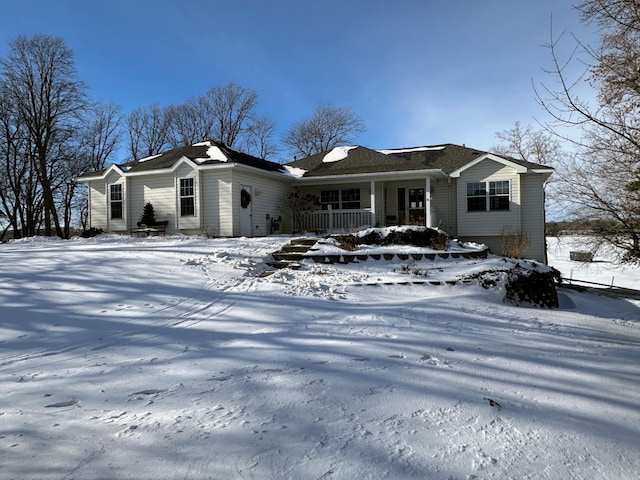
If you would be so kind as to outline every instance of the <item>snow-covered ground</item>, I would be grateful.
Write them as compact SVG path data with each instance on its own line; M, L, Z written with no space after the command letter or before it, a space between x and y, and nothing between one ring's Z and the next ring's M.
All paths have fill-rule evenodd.
M38 238L0 245L0 479L9 479L506 479L635 479L640 477L640 301L561 290L562 309L547 310L503 304L500 291L472 285L399 284L410 279L449 279L499 263L501 259L441 259L431 262L371 261L348 265L326 265L305 261L299 271L282 271L261 279L265 258L290 238L222 239L175 237L140 239L105 235L96 238L55 241ZM621 269L603 259L587 266L568 261L568 239L550 249L550 263L575 278L638 287L638 269Z
M578 262L570 260L570 251L591 251L593 242L589 237L571 236L547 237L547 247L550 264L561 271L562 275L568 279L574 279L640 290L640 269L637 265L633 266L622 266L615 263L610 249L604 246L597 248L592 262Z

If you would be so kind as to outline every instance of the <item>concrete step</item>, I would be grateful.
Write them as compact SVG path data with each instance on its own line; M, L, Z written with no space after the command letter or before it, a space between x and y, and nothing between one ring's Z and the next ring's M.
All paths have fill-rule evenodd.
M301 237L299 238L295 238L291 240L290 244L295 245L304 245L311 246L315 244L319 240L312 238L307 238Z
M307 245L299 244L301 245L287 244L282 247L282 251L289 253L305 253L311 248Z
M293 270L297 270L299 269L301 265L300 264L296 262L284 261L276 261L274 262L266 262L267 265L273 268L278 269L288 268Z
M303 254L299 253L276 252L271 254L273 258L277 261L299 261L303 259Z

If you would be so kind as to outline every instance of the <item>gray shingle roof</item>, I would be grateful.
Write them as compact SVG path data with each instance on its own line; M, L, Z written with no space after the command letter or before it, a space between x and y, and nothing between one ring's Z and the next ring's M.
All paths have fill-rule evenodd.
M338 175L354 175L368 173L377 173L418 170L440 170L446 174L450 174L488 152L480 150L452 144L438 145L400 149L395 149L378 151L359 146L349 150L346 158L333 162L323 162L326 152L288 163L288 166L307 170L303 178L312 177ZM505 159L528 168L548 168L541 165L503 156Z
M231 163L237 163L267 171L280 172L284 172L282 165L269 161L241 152L232 149L221 143L213 141L209 141L190 146L177 148L163 153L157 157L147 160L135 162L129 165L129 172L136 172L167 168L171 168L180 158L185 157L196 162L201 165L220 164L224 164L225 162L214 158L210 158L208 151L211 147L217 147Z
M201 165L213 165L218 164L223 165L226 163L236 163L267 171L283 173L286 170L280 164L255 157L251 155L234 150L221 143L213 141L208 141L189 146L181 147L164 152L156 156L149 157L146 159L137 160L118 165L123 171L135 173L156 170L169 169L173 167L181 158L185 157ZM216 147L227 158L227 162L211 157L209 151L210 147ZM102 172L96 172L96 174L104 173L104 169ZM84 176L91 176L92 174Z

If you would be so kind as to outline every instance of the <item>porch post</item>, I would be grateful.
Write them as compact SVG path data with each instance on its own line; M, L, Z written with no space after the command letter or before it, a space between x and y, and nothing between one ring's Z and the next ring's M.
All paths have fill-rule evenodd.
M333 229L333 222L334 216L332 207L330 204L327 206L328 212L328 229L331 230Z
M431 210L431 193L430 178L431 177L427 176L425 182L425 227L432 227Z
M371 222L371 227L374 227L376 224L376 206L375 199L376 201L375 190L375 181L371 179L370 184L370 194L371 216L370 214Z

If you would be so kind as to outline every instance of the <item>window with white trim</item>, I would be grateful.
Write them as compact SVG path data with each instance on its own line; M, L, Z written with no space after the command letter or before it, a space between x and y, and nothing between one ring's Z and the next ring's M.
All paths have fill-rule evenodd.
M336 189L334 190L322 190L320 194L320 201L322 210L328 210L329 208L334 209L340 209L340 191Z
M510 181L493 181L489 183L489 208L491 211L504 210L509 211L510 191Z
M342 189L322 190L320 193L320 200L322 210L333 209L360 209L360 188L349 188L347 189Z
M467 212L480 211L508 211L510 208L510 183L507 179L506 181L472 182L467 182Z
M110 219L123 219L123 205L122 184L111 184L109 187L109 197Z
M341 209L360 209L360 188L341 189Z
M180 197L179 195L180 205L180 216L195 216L195 199L194 178L182 178L178 181L180 182L179 189Z

